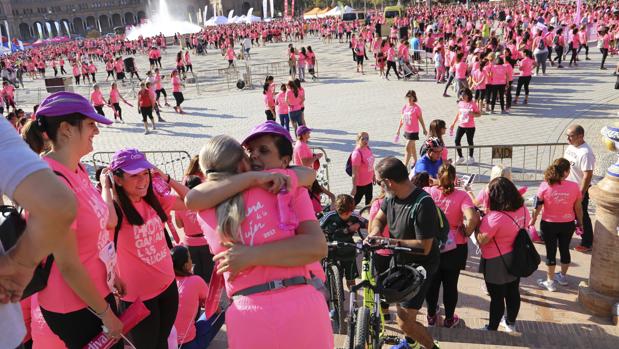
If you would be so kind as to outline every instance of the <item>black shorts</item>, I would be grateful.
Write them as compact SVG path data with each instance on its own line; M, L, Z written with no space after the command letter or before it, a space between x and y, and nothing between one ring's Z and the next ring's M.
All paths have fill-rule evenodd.
M341 271L343 271L343 276L344 276L346 280L355 280L358 276L359 278L359 274L355 260L348 260L344 261L340 261Z
M399 303L399 306L406 309L414 309L419 310L423 305L426 296L432 282L432 278L436 272L434 269L433 273L428 272L425 279L418 292L413 298L405 302Z
M475 90L475 99L477 100L484 99L486 94L486 90L484 89L482 90Z
M356 55L356 60L358 64L363 64L364 60L364 56L362 55Z
M419 133L417 132L414 133L404 132L403 137L408 140L419 140Z

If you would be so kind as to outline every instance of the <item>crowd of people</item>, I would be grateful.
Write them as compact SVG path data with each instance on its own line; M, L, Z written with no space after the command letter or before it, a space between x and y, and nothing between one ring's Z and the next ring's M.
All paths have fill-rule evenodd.
M594 235L587 207L595 157L584 139L584 127L574 124L567 129L568 148L544 172L531 215L522 197L527 188L517 188L507 167L494 166L490 183L476 195L457 181L456 166L475 163L472 149L458 149L458 159L448 159L443 135L455 132L455 146L466 136L468 146L474 146L475 118L494 110L498 98L502 113L517 105L522 87L526 105L532 76L547 73L546 63L563 69L563 55L571 54L568 66L577 66L582 48L588 61L592 33L596 34L604 70L607 57L616 43L619 27L610 5L586 5L578 12L573 5L543 2L535 5L520 2L512 9L484 3L467 8L461 5L409 8L402 17L396 19L388 37L381 37L376 24L386 24L379 13L363 24L332 19L300 20L214 27L173 40L187 49L179 51L167 81L160 53L168 49L164 36L128 41L118 37L59 44L3 57L2 68L21 71L34 80L46 76L46 65L51 63L55 77L69 63L75 83L94 83L88 99L73 92L56 92L44 98L30 117L15 105L14 90L24 83L8 79L3 80L2 101L8 113L0 123L0 161L8 165L0 176L0 191L27 212L25 233L0 259L0 347L83 348L103 331L121 349L127 340L136 348L204 348L216 333L204 310L218 278L223 278L224 294L231 304L224 310L229 348L274 348L285 342L300 348L332 348L334 343L329 310L323 294L325 275L320 262L324 258L341 258L347 288L354 286L359 275L353 249L336 256L328 255L327 240L352 242L361 229L367 229L366 243L381 241L412 249L397 262L425 268L426 274L415 295L396 303L396 322L406 336L394 349L440 347L417 317L425 302L428 326L456 327L461 321L457 314L459 277L469 258L469 239L481 250L480 268L490 300L487 330L514 332L520 306L520 278L510 271L514 240L522 228L532 230L539 220L546 251L547 276L536 282L550 293L569 283L570 245L574 233L582 236L578 252L590 252ZM124 121L120 102L134 107L119 90L127 72L141 81L136 64L126 65L123 56L142 54L150 61L135 102L148 135L162 121L161 108L169 106L164 83L170 83L177 113L183 114L183 81L193 69L191 55L217 48L231 67L238 56L234 45L241 42L243 59L249 58L249 48L279 41L302 41L306 35L350 43L357 72L364 74L367 51L374 54L374 68L387 79L392 69L396 77L427 55L433 59L436 83L445 83L444 97L453 82L459 109L452 122L433 118L427 126L415 90L407 91L395 137L396 144L402 131L406 144L402 160L395 157L376 158L368 131L359 131L345 171L351 178L351 194L332 194L315 179L322 157L311 150L311 131L305 118L305 69L315 79L316 57L310 45L296 48L292 42L286 50L291 80L278 86L271 75L264 80L263 95L266 121L255 126L240 142L225 134L208 139L178 181L152 164L139 149L119 148L108 167L98 169L94 184L80 159L92 151L100 126ZM119 316L136 302L144 304L149 314L127 333ZM20 299L35 267L46 267L49 273L45 287L26 298ZM101 63L114 83L105 95L96 79ZM376 273L389 269L392 256L388 251L377 251ZM360 218L355 212L359 204L370 207L370 221ZM449 226L445 244L438 240L444 216ZM440 322L439 294L442 286L445 320ZM514 98L510 95L515 76L519 76ZM104 107L113 109L114 121L106 117ZM557 248L560 255L561 271L556 271ZM386 315L390 304L381 304Z

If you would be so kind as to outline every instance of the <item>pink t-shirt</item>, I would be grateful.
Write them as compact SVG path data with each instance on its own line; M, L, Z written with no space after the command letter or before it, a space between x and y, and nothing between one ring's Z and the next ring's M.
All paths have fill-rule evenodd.
M103 106L105 103L102 93L100 90L93 90L91 94L91 99L94 106Z
M267 90L267 92L263 94L263 98L266 110L269 110L275 106L275 101L273 93L273 85L271 85Z
M384 199L377 199L372 202L370 209L369 217L369 221L372 221L375 217L380 209ZM384 250L380 250L376 251L376 253L383 256L387 256L393 254L392 250L382 249ZM389 230L388 226L386 224L381 234L382 237L390 237Z
M175 216L181 220L183 224L183 233L181 239L182 243L186 246L202 246L207 245L207 242L198 223L197 217L197 213L195 211L187 210L183 210L181 211L175 211Z
M308 158L312 158L313 154L308 144L299 140L298 139L295 143L293 151L293 156L294 164L298 166L303 166L302 158L303 159Z
M458 125L461 127L475 127L475 118L472 113L479 113L479 107L476 102L471 102L459 101L458 104L458 112L461 114L458 118Z
M119 102L120 95L118 90L117 89L114 89L110 90L110 103L114 104Z
M481 69L474 69L472 73L472 76L473 80L479 82L479 83L475 88L475 90L485 90L487 81L487 77L485 72L480 70Z
M351 155L351 163L353 167L357 167L357 172L356 179L354 184L357 186L364 186L369 184L373 182L374 174L374 161L375 159L371 150L369 147L362 147L354 150Z
M574 182L566 180L560 181L562 182L549 185L546 181L542 182L538 190L537 198L543 202L542 220L549 222L561 223L568 222L573 222L575 219L574 203L582 199L582 194L578 184Z
M507 82L507 73L504 66L500 65L493 65L491 69L490 82L491 80L490 84L495 85L505 85Z
M296 96L294 95L294 91L291 89L286 91L286 94L287 102L289 106L289 112L297 111L298 110L302 109L302 95L300 90L298 91L298 95Z
M526 77L531 76L533 68L533 63L535 62L531 59L527 57L523 58L518 64L521 76Z
M229 60L234 60L235 56L234 50L232 48L228 48L226 51L226 59Z
M407 103L402 107L401 113L403 118L404 126L404 131L410 133L419 133L419 119L421 115L422 111L418 104L415 103L411 105Z
M254 187L245 191L242 195L247 216L241 224L240 230L239 243L249 246L260 245L293 237L296 232L289 230L283 230L279 228L279 220L277 200L277 196L270 193L261 188ZM294 267L281 267L257 266L249 268L241 272L230 282L230 272L224 272L225 283L227 295L230 297L240 290L275 280L285 279L297 276L310 277L309 273L317 262L309 265ZM293 204L293 211L296 215L299 222L316 220L311 201L305 188L298 188L295 174L290 170L276 170L291 176L292 184ZM198 212L198 219L213 254L217 254L227 249L221 245L221 237L217 230L216 208L212 208Z
M465 61L461 61L461 62L455 64L455 78L458 79L465 79L468 66L467 65Z
M474 208L474 204L468 194L464 191L456 189L449 195L444 195L439 187L433 186L427 190L436 204L445 214L450 226L450 230L455 237L456 244L466 244L468 239L461 231L460 228L463 222L464 214L465 210Z
M144 301L151 299L167 289L175 278L171 257L164 234L164 225L154 209L143 200L139 202L133 202L133 206L143 219L145 223L139 226L130 225L125 214L123 218L117 241L118 267L120 278L126 283L126 294L122 299L131 303L138 297ZM164 196L158 198L164 211L168 216L177 196ZM109 231L113 239L114 230Z
M504 63L504 67L507 75L507 82L513 81L513 67L508 63Z
M178 75L172 78L173 92L181 92L181 80L179 76Z
M276 109L277 114L281 115L288 114L289 108L288 104L286 102L286 94L285 92L281 92L277 94L275 99L277 108Z
M68 179L69 183L63 178L59 176L59 180L65 184L73 191L77 202L77 215L71 226L71 233L75 234L79 260L86 270L99 294L103 298L110 294L106 279L107 274L106 267L99 257L99 252L110 242L107 227L109 215L108 207L92 184L85 170L78 169L74 172L49 157L43 158L54 171L61 173ZM45 310L64 314L85 308L87 306L65 281L55 263L53 263L49 277L47 287L39 292L39 303Z
M176 329L178 338L178 345L183 344L194 340L196 336L196 331L195 320L199 307L204 305L208 292L208 287L205 281L200 276L192 275L187 277L181 276L176 276L176 281L178 289L179 297L178 309L174 325Z
M518 231L522 227L527 227L530 220L530 215L527 208L524 206L513 212L491 211L483 217L480 227L480 232L486 234L490 240L485 244L481 246L482 257L488 259L494 258L508 253L513 250L513 243ZM496 248L498 244L500 251ZM512 218L517 222L515 224ZM496 241L496 245L492 239Z

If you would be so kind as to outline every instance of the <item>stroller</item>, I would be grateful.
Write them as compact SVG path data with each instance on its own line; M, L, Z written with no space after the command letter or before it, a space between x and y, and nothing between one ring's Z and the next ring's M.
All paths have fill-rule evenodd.
M409 62L404 62L403 60L399 60L399 64L400 74L402 75L403 79L408 80L412 78L419 80L420 78L419 72L417 68Z

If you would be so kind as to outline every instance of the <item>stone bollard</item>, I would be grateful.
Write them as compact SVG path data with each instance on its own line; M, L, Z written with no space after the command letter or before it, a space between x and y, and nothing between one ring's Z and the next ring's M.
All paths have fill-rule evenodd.
M589 282L582 282L579 286L579 302L595 315L602 316L613 319L613 323L617 326L617 317L616 310L619 304L619 178L619 160L609 168L603 180L589 189L589 194L596 204L596 221L594 227L594 239L590 269ZM619 151L619 124L602 128L605 143L609 150Z

